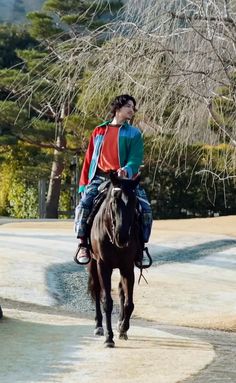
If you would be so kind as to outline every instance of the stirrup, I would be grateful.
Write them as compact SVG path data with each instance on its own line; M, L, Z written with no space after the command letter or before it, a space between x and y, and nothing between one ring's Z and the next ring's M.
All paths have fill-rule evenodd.
M143 252L145 252L147 257L149 261L150 262L146 265L144 265L142 264L143 258L140 260L136 260L135 263L136 267L140 269L144 269L149 268L152 264L153 263L152 258L149 252L147 247L146 246L143 250Z
M84 243L80 244L79 244L75 254L74 259L75 263L79 264L80 265L86 265L90 262L91 258L90 252L89 249L89 245L87 244L82 244ZM81 248L86 248L87 250L87 257L89 259L85 262L80 262L79 259L78 255ZM81 258L83 258L82 256Z

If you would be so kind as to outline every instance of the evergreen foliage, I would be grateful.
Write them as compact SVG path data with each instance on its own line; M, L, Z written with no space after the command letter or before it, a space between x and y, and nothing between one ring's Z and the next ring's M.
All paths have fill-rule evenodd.
M0 215L11 215L17 218L32 218L37 217L38 211L38 182L39 178L48 178L50 173L50 163L52 159L51 155L46 151L42 152L39 148L19 142L17 145L0 146ZM22 198L22 204L20 201Z
M27 17L31 22L31 24L29 30L31 35L35 38L41 40L48 40L49 38L54 36L62 32L62 29L58 28L52 16L49 16L48 14L41 12L37 11L39 12L32 12L27 15Z
M47 217L58 217L58 209L60 197L60 190L64 167L68 169L68 165L75 153L84 153L87 134L79 131L86 122L86 129L91 129L91 124L97 119L73 113L77 100L78 91L82 83L82 75L74 96L68 101L62 94L54 93L54 86L63 86L64 78L61 78L61 71L60 54L58 54L56 45L51 38L57 37L59 42L63 42L68 36L70 29L74 33L83 33L86 27L92 28L100 22L104 23L100 18L108 12L107 2L100 2L98 7L94 2L74 1L65 2L59 1L46 1L42 12L30 12L27 17L30 21L29 31L31 36L25 45L18 42L14 47L14 53L20 65L20 70L7 68L0 71L0 92L2 100L0 107L0 145L4 147L11 145L18 146L20 142L24 142L42 151L49 150L52 156L52 168L48 186L47 205ZM28 184L24 175L22 179L15 176L10 180L11 186L2 198L2 205L1 210L22 217L28 214L23 210L28 209L33 211L26 203L21 204L16 199L17 181L19 183L19 193L25 194L25 188L31 184L34 177L38 173L36 168L34 172L29 172L31 180ZM33 181L34 187L30 189L29 199L33 205L37 201L34 197L36 185ZM62 206L67 207L68 191L62 191ZM74 76L73 72L65 67L65 82ZM119 8L116 2L110 6L109 11ZM19 39L25 39L22 34ZM32 92L30 98L28 92ZM29 150L26 144L25 150ZM35 43L36 39L40 44ZM76 19L72 20L75 15Z
M9 206L7 209L7 213L12 217L15 217L25 219L34 218L38 218L38 192L36 187L32 186L32 184L27 184L24 180L16 179L12 182L8 196Z
M30 49L34 47L38 44L36 40L29 34L25 27L21 26L0 24L0 69L12 67L16 65L22 64L22 60L20 58L17 54L16 49L26 49L24 48Z
M231 169L232 178L229 178L229 174L225 172L225 154L230 150L227 145L209 146L198 144L188 146L187 151L181 153L182 149L180 145L176 147L176 155L171 160L166 161L164 155L164 149L161 155L158 146L153 150L150 138L145 140L146 153L145 166L142 172L144 187L148 192L152 204L153 212L155 218L176 218L205 217L217 214L221 215L236 214L235 194L236 184L236 180L233 176L235 168ZM209 175L204 172L210 158L216 172ZM166 138L166 148L170 144ZM221 173L221 179L215 175ZM178 172L177 169L177 160L178 162ZM148 153L152 153L151 157Z

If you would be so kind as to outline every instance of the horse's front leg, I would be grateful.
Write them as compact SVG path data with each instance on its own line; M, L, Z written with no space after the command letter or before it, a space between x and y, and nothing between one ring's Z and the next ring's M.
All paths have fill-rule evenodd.
M98 294L96 294L95 301L96 308L95 325L94 335L103 336L104 334L104 330L102 324L102 315L100 303L100 293Z
M124 300L123 309L121 305L121 307L123 311L120 312L120 318L124 317L123 318L123 320L119 322L119 326L118 330L120 335L119 336L120 339L124 339L126 340L128 339L127 332L129 328L130 324L130 318L134 308L133 298L134 276L134 271L133 269L128 271L122 271L121 269L121 283L123 288ZM121 302L122 304L122 299Z
M124 317L124 305L125 299L123 285L122 280L120 280L118 287L120 303L119 314L117 326L117 331L120 332L120 327L123 321Z
M104 332L102 324L102 315L100 302L101 296L101 288L98 275L97 266L97 262L96 260L92 259L89 265L89 283L88 290L89 288L91 294L95 301L95 313L96 311L95 319L95 326L94 335L100 335L100 336L104 335Z
M98 264L98 273L100 284L102 289L103 305L104 310L106 319L106 326L107 330L105 344L106 347L114 347L115 344L113 338L114 335L112 329L111 317L113 306L113 301L111 295L111 280L112 270L105 266L103 262L102 262Z

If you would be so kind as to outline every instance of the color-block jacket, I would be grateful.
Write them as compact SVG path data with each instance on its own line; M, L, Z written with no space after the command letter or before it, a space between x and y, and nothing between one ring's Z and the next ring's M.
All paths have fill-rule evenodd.
M138 172L139 168L142 163L143 159L143 141L141 133L139 129L125 122L124 124L120 126L118 136L118 154L120 165L120 167L126 170L129 178L133 178L131 177ZM107 129L107 125L111 123L111 121L107 121L102 124L96 127L93 132L91 136L90 141L86 153L81 174L79 185L79 192L82 192L87 184L91 182L95 175L98 163L100 153L102 145Z

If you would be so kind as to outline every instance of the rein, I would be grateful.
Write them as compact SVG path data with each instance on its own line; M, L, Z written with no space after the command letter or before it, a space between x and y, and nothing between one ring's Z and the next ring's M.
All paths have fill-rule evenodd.
M114 241L115 235L115 229L114 220L112 216L112 212L111 209L109 209L110 206L108 205L106 209L107 213L110 218L111 228L111 234L107 225L106 227L106 231L110 240L110 242L114 245L115 245Z
M115 218L113 217L113 213L110 205L108 202L106 209L105 209L110 219L110 221L111 231L106 225L106 231L108 235L110 241L113 245L117 246L115 242ZM111 191L111 196L114 197L116 191L121 191L122 193L122 197L120 198L124 201L126 198L126 196L123 196L123 193L122 188L118 187L113 187Z

